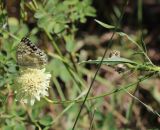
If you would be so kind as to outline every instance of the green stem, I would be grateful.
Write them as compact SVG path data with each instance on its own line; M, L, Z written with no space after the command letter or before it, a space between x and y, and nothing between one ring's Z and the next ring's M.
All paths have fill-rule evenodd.
M66 100L64 94L63 93L60 85L55 77L56 76L52 76L52 79L59 94L62 100ZM52 73L52 75L53 75L53 74Z
M52 123L53 124L57 122L61 116L71 108L75 103L76 102L71 102L60 114L56 117ZM85 93L80 93L82 94L75 99L77 100L82 97L83 97ZM49 98L48 100L45 96L45 100L47 100L48 102Z
M97 75L96 80L97 81L101 83L102 84L106 85L107 86L111 86L108 88L114 88L114 87L109 81L105 81L107 80L101 77L102 76ZM94 77L94 72L87 70L87 69L80 66L79 67L80 72L82 72L82 74L89 76L92 78Z
M134 103L135 99L133 97L130 103L129 108L126 114L126 118L128 122L127 122L128 124L130 120L131 122L132 110ZM134 96L139 87L139 82L138 82L135 89L133 93ZM126 128L126 130L127 130L127 129Z
M136 85L136 84L145 80L151 77L153 74L149 74L151 75L148 75L138 79L138 81L130 84L124 87L123 87L116 89L112 90L111 92L102 94L97 96L89 97L88 96L87 101L92 100L98 99L112 94L122 91L125 89L127 89L134 85ZM77 103L83 102L84 99L72 100L59 101L55 101L54 99L54 101L49 99L45 97L45 100L50 103L57 104L61 104L74 103L72 102Z
M132 39L129 35L125 34L122 35L125 36L126 36L128 40L135 44L142 52L147 59L150 63L150 64L154 65L148 56L144 51L139 44L140 43L138 43ZM118 32L118 34L119 34L119 33Z
M77 73L74 72L74 71L67 62L62 62L69 73L76 84L75 86L77 87L77 91L80 93L83 91L81 90L83 86L84 88L85 86L83 82L82 79L81 80ZM51 40L54 47L61 58L64 59L64 58L61 52L55 42L50 34L51 33L49 33L45 30L46 33L50 40ZM85 104L86 106L86 108L88 112L88 113L90 117L89 111L89 107L87 103Z
M50 34L51 33L48 33L45 29L45 32L49 38L51 40L54 47L58 54L62 57L64 56L62 54L55 42Z
M69 51L69 55L72 63L75 71L78 73L78 70L74 60L73 56Z
M154 66L149 65L141 64L134 65L128 64L127 65L130 69L134 69L138 70L147 71L160 72L160 67L158 66L152 65Z
M36 9L38 9L38 5L36 1L37 0L32 0L34 5L35 5Z
M55 42L50 34L46 31L45 31L47 35L52 42L53 45L55 49L59 55L63 60L64 61L62 61L65 67L73 79L77 85L78 86L77 89L80 94L81 90L81 89L83 85L82 86L81 82L78 81L75 77L73 73L72 69L67 62L63 62L65 61L63 56L61 52ZM77 77L77 76L76 75L76 77Z

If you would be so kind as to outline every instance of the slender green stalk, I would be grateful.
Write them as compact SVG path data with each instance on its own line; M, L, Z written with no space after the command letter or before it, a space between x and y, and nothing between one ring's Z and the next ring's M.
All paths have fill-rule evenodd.
M94 109L91 122L90 125L90 126L89 130L94 130L93 127L94 122L95 112L97 110Z
M151 77L153 74L150 74L148 75L138 79L139 80L135 82L125 86L126 87L122 87L115 89L110 92L105 93L97 96L89 97L86 99L87 101L92 100L94 100L105 97L106 96L108 96L115 93L122 91L131 87L137 84L138 83L139 83ZM69 100L61 101L51 100L45 97L45 100L50 103L57 104L63 104L74 103L72 102L77 103L79 103L84 101L84 99L80 99L76 100L77 99L73 100ZM86 91L84 93L86 96Z
M130 103L128 111L126 113L126 118L128 122L127 122L128 124L131 119L132 114L132 110L134 103L135 99L133 97ZM137 83L136 87L133 93L134 96L139 87L139 83ZM127 130L127 129L126 128L126 130Z
M160 119L160 115L157 111L153 110L154 109L150 106L149 106L140 100L136 97L126 90L123 91L125 91L133 98L139 102L145 107L147 108L147 110L158 116Z
M107 85L105 86L110 86L110 88L114 88L114 87L109 81L105 81L107 80L103 78L98 75L96 76L96 80L102 84ZM90 75L91 78L95 77L94 76L94 72L88 70L80 66L79 65L79 69L81 72L82 73L86 75Z
M67 70L77 85L79 87L77 89L80 94L81 90L81 89L83 85L80 83L82 82L80 82L76 79L74 75L71 67L65 62L62 61L64 61L66 60L61 61L63 62L64 65ZM51 35L46 31L45 31L50 40L51 40L54 47L61 58L64 59L64 58L61 52L56 44L53 39Z
M45 29L45 32L49 38L51 40L54 47L58 54L62 57L64 56L62 54L55 42L50 34L51 33L48 33Z
M70 53L69 53L71 61L76 72L78 73L78 70L75 62L72 54Z
M62 100L66 100L61 88L61 87L58 82L56 78L54 77L56 76L52 76L52 79L59 94ZM53 75L53 74L52 73L52 75Z
M143 5L142 0L138 0L138 21L141 25L142 23L142 3Z
M52 123L53 124L57 122L63 115L65 113L76 103L73 102L69 104L60 114L56 117Z
M139 43L138 43L129 36L127 34L123 33L123 35L120 34L122 33L116 32L122 36L126 36L127 39L136 45L139 49L144 55L150 63L150 64L154 65L148 56L144 51L142 47L141 47Z
M36 1L37 0L32 0L34 5L35 5L36 9L38 9L38 5Z
M76 102L71 102L60 114L56 117L52 123L53 124L57 122L63 114L67 112L75 103ZM80 95L76 98L74 99L78 100L79 98L83 97L85 93L81 93L81 95ZM48 101L50 101L46 98L44 98Z
M85 101L82 99L78 99L82 97L87 93L85 92L84 92L74 100L60 101L53 101L45 97L44 99L48 102L50 103L57 104L63 104L70 103L55 119L52 123L56 123L64 113L66 113L75 103L79 103ZM152 75L153 77L153 74L149 74L149 75L139 78L138 81L128 85L124 87L122 87L118 89L116 89L110 92L111 93L106 93L98 96L92 97L87 98L87 102L89 100L101 99L100 98L116 93L122 91L128 92L127 89L134 85L136 85L136 84L141 82L151 77ZM158 115L157 112L154 111L156 115Z
M18 41L22 40L13 34L4 29L1 30L5 32L14 39Z
M74 71L67 62L62 62L69 73L74 81L75 81L77 89L77 91L80 93L83 91L81 90L83 86L84 88L85 86L82 80L78 75L78 74L74 72ZM46 33L50 40L51 40L54 47L61 58L64 59L64 58L61 52L55 42L50 34L51 33L49 33L45 30ZM90 116L89 105L87 104L85 104L86 106L87 111L90 118Z
M94 76L88 90L86 95L83 101L77 116L75 122L74 122L72 130L74 130L76 126L78 120L80 116L82 110L84 106L85 102L86 101L89 94L93 85L97 75L101 67L103 61L106 55L108 48L110 48L110 46L111 46L113 41L112 40L115 34L116 30L118 27L123 17L125 9L128 4L128 0L126 0L125 3L125 4L120 17L118 22L117 23L117 24L114 31L113 32L110 38L108 45L105 50L99 65L98 66Z

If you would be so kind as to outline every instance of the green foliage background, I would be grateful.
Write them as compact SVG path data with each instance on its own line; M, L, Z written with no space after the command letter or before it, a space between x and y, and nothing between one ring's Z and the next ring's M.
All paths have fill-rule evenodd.
M99 38L86 35L83 40L79 40L80 38L79 34L81 30L80 25L86 23L89 16L93 21L97 11L92 6L93 0L38 0L26 1L22 0L19 2L14 2L17 4L16 15L12 16L4 1L0 1L0 85L0 129L5 130L71 130L76 119L77 114L80 108L80 103L83 101L97 68L97 64L100 64L105 47L102 46L99 51L99 45L95 45L96 41L100 42ZM113 45L112 49L120 50L122 53L122 57L118 57L104 58L102 68L96 78L93 87L95 87L91 92L85 104L78 122L76 130L94 129L97 130L117 130L121 128L127 129L129 126L135 123L137 119L132 110L139 107L140 100L136 99L135 93L139 87L141 82L147 87L155 102L149 104L154 109L149 109L150 107L141 103L150 111L146 114L152 113L151 118L154 119L158 117L158 111L160 99L156 87L152 84L159 75L159 66L154 65L148 56L146 47L142 39L142 33L139 29L134 36L128 35L122 31L121 26L115 26L118 22L121 13L124 13L118 5L113 8L114 13L108 16L112 25L106 24L97 20L95 23L100 25L111 32L115 32L116 36L114 42L119 44ZM14 79L19 75L19 67L16 60L16 48L23 36L29 37L33 43L35 43L47 53L49 61L46 67L46 71L51 73L51 87L49 90L49 97L36 102L34 106L23 104L15 100L14 86L15 88ZM123 74L115 72L114 69L119 64L124 64L127 68L127 72ZM141 0L138 4L138 21L140 25L142 18L141 13ZM84 47L88 40L90 46L95 46L98 48L86 51ZM125 97L127 94L130 95L129 88L131 88L131 97ZM135 99L139 102L133 107ZM156 78L149 80L154 75ZM142 128L136 125L134 128ZM156 124L154 128L160 128ZM91 58L93 60L86 61Z
M49 62L47 66L47 69L52 75L51 87L54 83L58 90L57 96L54 91L53 88L50 89L50 99L57 99L58 96L61 100L66 100L61 86L56 77L58 77L66 84L73 84L68 89L75 88L76 82L79 83L77 79L73 78L73 74L76 74L72 64L69 58L69 54L74 57L76 54L76 45L75 36L78 28L76 26L77 23L82 23L86 22L86 17L91 16L95 16L95 9L91 6L92 2L91 0L69 0L65 1L57 0L50 0L46 1L29 1L31 2L22 1L18 4L19 12L18 11L19 17L10 17L5 7L5 3L1 1L0 22L0 62L0 86L1 90L0 95L1 114L0 121L0 128L7 130L14 129L18 130L33 129L39 128L40 129L48 129L52 127L56 119L56 115L50 114L51 110L46 111L45 109L49 109L49 104L44 101L43 100L32 107L23 106L21 103L15 101L13 88L14 84L14 78L18 75L19 69L16 62L16 55L15 57L16 48L19 43L21 38L25 36L29 37L34 43L41 41L44 48L45 46L49 56ZM65 55L62 55L62 51L67 52ZM68 98L74 97L74 95L68 96ZM73 89L76 95L77 90ZM49 48L44 44L48 44ZM61 38L63 42L59 40ZM52 53L54 49L55 53ZM60 98L58 95L60 94ZM60 48L63 47L63 49Z

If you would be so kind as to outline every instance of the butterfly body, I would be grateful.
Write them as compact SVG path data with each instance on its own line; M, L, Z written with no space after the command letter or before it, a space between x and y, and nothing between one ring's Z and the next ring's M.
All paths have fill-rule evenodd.
M31 42L28 38L24 37L21 41L17 48L16 56L18 64L19 65L23 67L34 68L43 68L45 64L46 66L47 62L47 56L44 52Z

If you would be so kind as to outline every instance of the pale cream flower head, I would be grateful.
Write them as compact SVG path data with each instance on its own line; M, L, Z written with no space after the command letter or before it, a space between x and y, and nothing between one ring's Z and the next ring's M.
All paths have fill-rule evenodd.
M45 69L39 69L27 68L23 70L22 70L20 75L16 80L16 86L17 100L19 100L23 102L28 104L33 105L36 99L39 101L40 101L40 98L43 97L48 96L48 91L51 75L50 73L45 73Z

